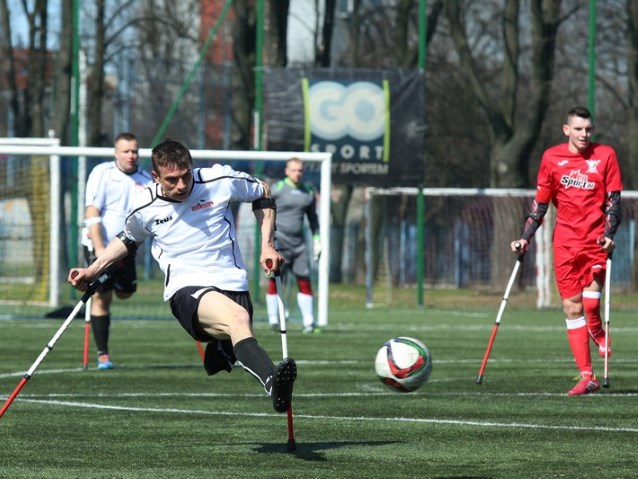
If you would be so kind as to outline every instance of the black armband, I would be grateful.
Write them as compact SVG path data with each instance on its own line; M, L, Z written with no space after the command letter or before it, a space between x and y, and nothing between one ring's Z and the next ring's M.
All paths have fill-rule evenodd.
M252 210L271 209L276 210L276 204L274 199L270 198L266 198L262 197L252 202Z
M119 239L120 239L126 248L129 254L135 256L136 252L138 248L137 243L128 237L124 231L122 231L117 235L115 236Z
M534 200L530 211L527 216L525 224L521 238L529 243L537 230L541 226L544 217L548 209L548 203L540 203Z
M608 192L605 207L605 229L604 236L613 239L621 220L620 219L620 197L621 195L619 191Z

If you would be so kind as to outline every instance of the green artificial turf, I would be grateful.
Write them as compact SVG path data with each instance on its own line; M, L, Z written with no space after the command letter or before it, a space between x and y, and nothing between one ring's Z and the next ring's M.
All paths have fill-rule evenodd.
M111 336L111 353L116 369L97 372L92 344L89 371L82 370L84 322L76 319L41 364L0 421L0 478L9 478L375 478L635 478L638 470L634 443L638 440L638 326L630 313L616 312L612 323L613 351L609 373L611 387L589 396L568 398L566 391L574 385L577 372L568 348L562 312L508 309L503 318L481 386L474 382L493 326L498 303L490 310L379 307L370 309L354 302L331 301L329 324L321 335L303 336L298 320L289 321L288 349L299 365L293 405L296 452L287 452L287 414L276 414L258 382L240 368L208 378L202 368L197 347L174 320L113 320ZM0 321L0 400L2 405L63 322L59 319L9 319ZM400 335L416 337L428 345L434 360L430 380L414 394L390 392L374 375L374 357L385 340ZM260 319L255 322L256 337L275 360L281 357L281 338ZM603 376L602 361L593 350L597 375Z

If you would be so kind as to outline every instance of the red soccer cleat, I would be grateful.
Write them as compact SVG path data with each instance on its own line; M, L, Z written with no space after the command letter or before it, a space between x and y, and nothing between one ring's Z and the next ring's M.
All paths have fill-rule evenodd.
M583 395L592 393L600 389L600 384L596 378L593 376L590 378L582 378L576 385L576 386L568 391L568 395L571 396Z

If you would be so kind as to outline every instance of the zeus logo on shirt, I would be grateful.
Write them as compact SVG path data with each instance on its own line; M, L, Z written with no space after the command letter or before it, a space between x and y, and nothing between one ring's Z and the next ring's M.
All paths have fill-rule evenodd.
M172 215L162 219L155 219L155 225L160 225L168 222L172 220L173 219Z
M595 188L595 183L589 181L588 175L580 173L580 170L576 170L567 175L563 175L561 178L560 183L565 186L565 189L572 187L588 190L591 190Z

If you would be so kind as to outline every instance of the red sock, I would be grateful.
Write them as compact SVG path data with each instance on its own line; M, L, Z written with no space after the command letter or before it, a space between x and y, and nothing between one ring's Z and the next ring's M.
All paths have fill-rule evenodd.
M589 347L589 335L587 327L587 323L584 316L573 320L566 319L568 341L578 369L583 377L592 376L593 374L590 350Z
M602 331L602 322L600 312L600 301L601 293L597 291L584 291L583 293L582 300L585 313L587 320L587 325L590 333L594 338L600 335Z

